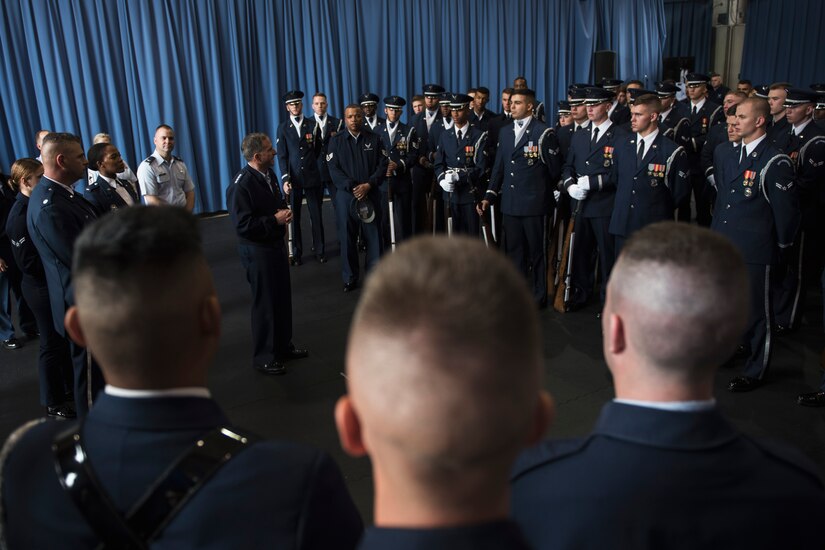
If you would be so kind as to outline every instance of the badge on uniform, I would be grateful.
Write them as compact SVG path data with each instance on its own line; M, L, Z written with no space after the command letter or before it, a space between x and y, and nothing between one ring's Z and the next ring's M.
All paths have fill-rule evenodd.
M707 133L708 119L707 117L703 117L702 120L702 133Z
M666 165L651 163L648 166L647 176L651 177L650 183L651 187L656 187L658 184L658 178L663 178L666 167Z
M753 187L756 174L756 171L752 170L746 170L744 174L743 186L744 188L744 195L749 198L753 195L752 187Z
M614 147L610 146L605 146L603 151L604 161L604 167L608 167L611 165L613 157Z
M789 153L789 156L794 165L796 165L798 161L798 151L794 151Z
M313 134L309 133L305 134L305 139L308 144L312 144L313 140Z
M407 143L404 137L402 136L396 144L395 147L397 151L402 152L406 152L407 148Z
M465 156L468 160L472 160L474 156L475 150L474 146L470 145L464 146Z

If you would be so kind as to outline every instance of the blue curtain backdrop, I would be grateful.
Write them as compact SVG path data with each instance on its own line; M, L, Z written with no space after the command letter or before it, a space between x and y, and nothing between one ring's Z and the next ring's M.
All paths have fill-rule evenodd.
M318 89L327 93L332 114L340 115L345 105L366 91L412 97L424 83L437 82L456 92L482 84L492 89L490 108L499 111L498 92L523 74L551 113L569 83L588 81L592 75L592 54L597 48L617 51L619 77L659 79L666 30L663 0L7 0L0 3L0 51L4 60L0 72L0 169L7 170L15 157L36 156L33 133L40 129L77 133L88 148L95 133L108 131L133 169L152 152L153 129L161 122L174 126L177 136L176 153L188 164L196 184L196 210L206 212L224 209L225 188L241 165L240 142L248 131L263 131L273 135L285 112L279 97L289 89L300 88L309 96Z
M664 52L664 57L686 57L693 56L695 60L695 71L705 73L715 70L710 65L710 53L712 29L712 0L664 0L664 8L667 25Z
M773 82L786 81L801 87L807 87L811 84L825 81L825 40L822 33L825 28L825 0L783 0L779 2L768 0L750 0L746 14L746 24L740 77L749 79L756 84L769 84Z

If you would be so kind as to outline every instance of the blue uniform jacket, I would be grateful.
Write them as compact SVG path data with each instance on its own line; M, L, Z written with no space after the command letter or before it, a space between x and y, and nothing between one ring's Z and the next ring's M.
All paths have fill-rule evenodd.
M6 222L5 231L10 240L12 254L17 265L25 277L39 285L46 285L45 273L41 259L29 235L26 220L29 202L29 198L19 192L10 210Z
M652 223L660 221L673 220L675 207L689 194L687 157L683 148L678 146L659 132L646 152L641 163L637 161L638 134L633 133L617 144L614 158L612 179L616 180L616 196L609 228L611 234L627 237L637 230Z
M563 185L565 189L577 182L577 177L588 176L589 194L579 207L576 200L571 200L571 209L579 208L579 214L585 218L608 217L612 215L615 193L615 182L611 177L613 158L616 146L628 134L613 123L600 137L596 147L591 148L592 122L587 131L574 132L562 172Z
M323 135L322 142L323 144L322 149L318 157L318 165L321 181L326 182L331 181L326 160L326 155L330 139L337 133L343 130L343 120L337 118L328 114L326 118L323 130L319 125L319 133Z
M686 151L692 146L691 141L690 121L689 118L690 113L683 103L675 102L667 117L660 120L659 127L666 137L672 140L679 146L685 147Z
M392 179L393 193L409 193L411 189L410 169L417 164L420 152L420 141L414 128L399 121L392 141L391 142L386 124L382 125L379 134L384 149L389 160L394 161L398 166Z
M714 154L716 147L728 141L727 124L721 123L712 127L708 133L705 143L700 154L700 167L703 175L707 179L715 182L713 163Z
M289 181L291 185L311 188L321 186L321 175L318 164L318 160L323 150L323 141L320 136L320 131L314 118L305 117L302 119L300 137L293 124L290 117L278 127L276 144L275 145L281 177L281 185Z
M714 159L714 170L717 194L711 228L728 237L740 249L746 263L768 265L775 263L778 259L778 248L788 248L793 244L800 222L800 209L792 161L787 155L782 154L771 146L766 138L739 164L741 144L728 142L717 147Z
M557 139L552 129L535 119L528 118L529 123L518 143L514 144L515 138L514 124L503 127L499 134L499 143L485 199L492 201L499 200L502 214L513 216L542 216L548 214L554 202L553 192L559 177L561 161Z
M121 208L125 208L129 206L117 192L106 180L99 177L96 181L85 189L84 196L89 202L95 206L100 215ZM123 182L125 188L136 205L140 203L140 197L130 182Z
M355 186L364 183L371 183L369 195L374 204L379 204L380 198L380 185L384 182L387 165L386 154L383 148L380 136L364 128L355 139L348 130L340 132L331 139L327 156L328 163L332 180L338 190L351 195Z
M811 121L805 127L800 135L792 135L791 125L787 123L785 131L775 135L774 143L777 150L788 155L794 163L800 201L803 228L808 231L817 231L821 211L825 196L825 131Z
M439 141L435 154L434 167L436 179L440 183L448 169L459 170L459 178L455 185L455 190L452 194L452 204L475 204L480 200L482 191L479 187L484 181L488 168L486 145L487 133L469 122L465 134L460 144L457 137L455 129L441 132ZM443 192L444 201L450 199L450 193Z
M413 117L410 121L409 125L415 128L416 134L420 142L419 157L424 157L431 161L432 161L432 157L430 154L430 145L429 135L430 131L427 127L426 118L426 109L425 109ZM434 127L441 124L442 117L440 112L437 108L435 118L431 126Z
M754 440L736 431L716 409L698 412L668 411L617 403L605 404L592 434L582 440L546 441L522 454L514 466L512 481L512 515L533 547L544 549L589 549L736 548L809 548L821 544L821 519L825 513L825 489L813 464L793 449Z
M704 145L711 127L719 123L724 122L725 117L721 106L706 99L701 109L698 110L696 115L691 114L692 105L689 101L686 105L688 111L687 116L689 124L690 136L690 142L686 148L692 173L697 174L701 174L700 154Z
M42 259L49 292L49 299L56 330L60 335L65 335L64 320L66 310L74 303L71 272L73 245L83 228L97 218L97 210L79 193L72 193L61 185L44 176L32 192L27 213L27 225L30 237Z
M293 443L260 440L241 452L212 476L167 527L151 548L201 548L205 549L242 548L354 549L363 527L336 464L325 453ZM232 426L213 399L190 397L128 399L101 394L85 421L82 435L89 461L99 481L119 511L126 512L177 457L192 446L201 435L217 427ZM55 436L70 424L46 420L23 435L4 464L3 504L7 515L8 537L11 548L95 548L96 538L68 495L60 487L50 446Z
M274 173L270 168L269 173L272 185L268 184L262 174L247 164L235 177L232 183L227 189L227 209L242 244L275 248L284 246L283 238L286 232L286 226L278 224L274 216L276 212L288 208L287 203L278 184Z

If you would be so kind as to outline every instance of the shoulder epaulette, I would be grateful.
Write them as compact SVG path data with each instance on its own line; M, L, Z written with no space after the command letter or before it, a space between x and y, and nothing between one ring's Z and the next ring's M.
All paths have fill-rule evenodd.
M144 162L150 164L150 165L156 162L156 157L153 156L155 155L151 155L145 159Z

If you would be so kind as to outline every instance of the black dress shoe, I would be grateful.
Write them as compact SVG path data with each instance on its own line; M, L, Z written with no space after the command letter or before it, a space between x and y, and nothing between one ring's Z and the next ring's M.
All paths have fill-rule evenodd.
M747 392L755 389L762 385L762 382L758 379L745 376L733 378L729 383L727 389L732 392Z
M254 368L260 372L270 375L282 375L287 373L285 366L281 362L275 361L259 365L255 365Z
M324 255L321 255L317 256L317 261L322 264L327 262L325 261L327 261Z
M18 339L13 337L2 341L2 348L9 350L14 350L22 348L22 343Z
M55 406L47 406L47 416L52 418L64 420L77 418L77 415L73 407L67 404Z
M354 282L346 283L343 286L343 292L346 293L350 292L356 289L358 285L357 281L352 281Z
M300 349L294 347L293 346L283 359L284 361L300 359L308 357L308 351L305 349Z
M825 407L825 391L818 391L816 392L800 394L797 399L797 403L800 405L810 407Z

